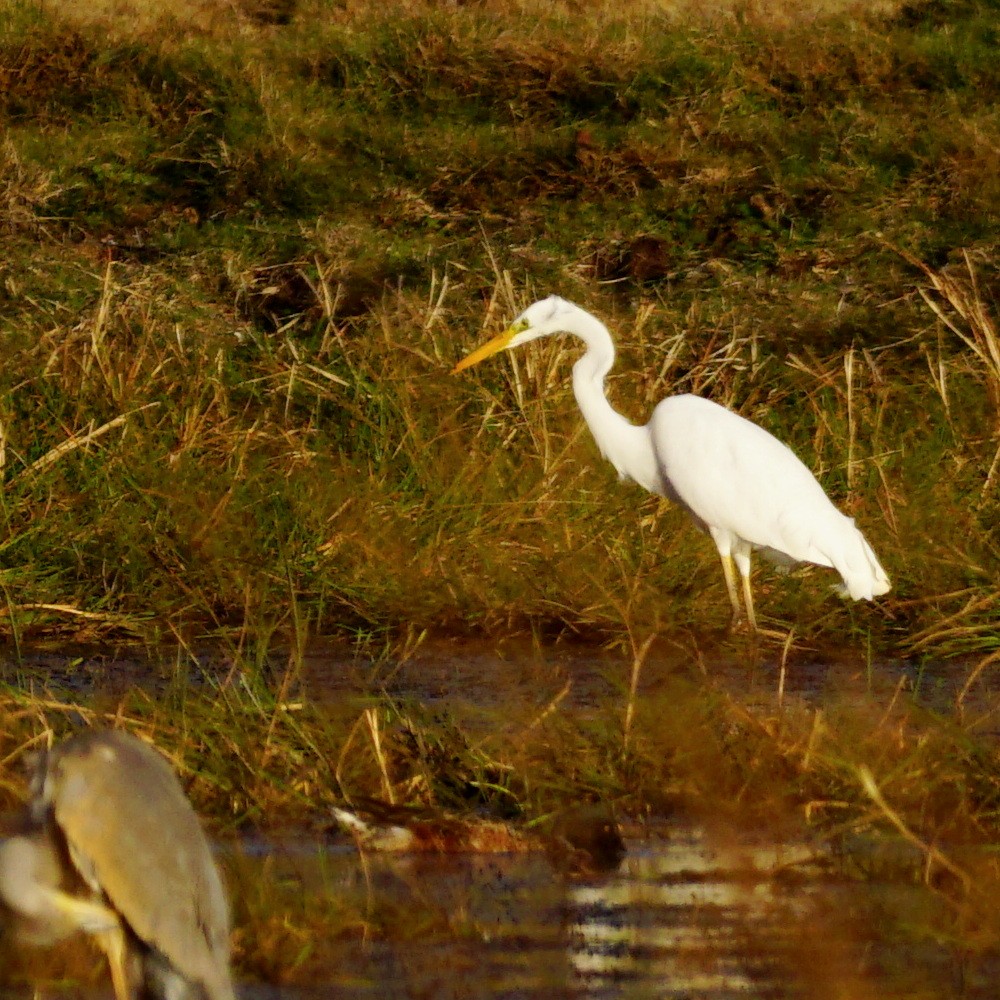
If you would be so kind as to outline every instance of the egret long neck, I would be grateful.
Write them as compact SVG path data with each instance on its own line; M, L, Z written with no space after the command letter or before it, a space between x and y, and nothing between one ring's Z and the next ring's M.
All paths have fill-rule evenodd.
M608 329L595 318L588 314L573 331L587 346L587 351L575 364L573 370L573 388L578 405L603 456L613 464L621 478L634 480L650 492L662 492L661 481L647 428L634 425L612 407L605 393L604 381L615 360L615 348Z

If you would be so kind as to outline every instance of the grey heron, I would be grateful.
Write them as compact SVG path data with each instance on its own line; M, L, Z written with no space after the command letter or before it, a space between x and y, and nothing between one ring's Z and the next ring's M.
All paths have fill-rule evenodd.
M0 842L0 899L14 915L22 941L51 944L80 930L92 936L107 956L117 1000L132 1000L143 993L167 1000L235 1000L229 966L229 908L223 884L201 825L172 768L159 753L128 732L86 729L38 755L33 767L23 832Z

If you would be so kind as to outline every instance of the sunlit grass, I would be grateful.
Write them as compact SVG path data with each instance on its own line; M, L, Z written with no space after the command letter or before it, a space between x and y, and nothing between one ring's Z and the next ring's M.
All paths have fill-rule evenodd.
M8 71L29 82L6 93L4 224L10 240L0 457L6 474L7 619L14 633L118 631L127 636L288 634L294 606L319 631L416 628L505 630L548 621L621 639L623 624L669 628L725 619L710 548L674 510L612 481L583 430L568 388L574 345L550 344L457 380L444 374L460 353L540 294L557 289L607 319L621 347L609 390L618 407L639 422L667 391L696 391L736 408L792 444L874 542L897 586L878 608L844 608L830 599L821 572L790 582L760 574L766 613L799 629L853 629L886 647L933 641L935 618L986 605L996 561L989 513L998 453L975 427L995 395L988 350L937 329L915 290L933 278L954 234L975 245L993 204L976 139L994 123L977 111L930 131L926 100L963 101L963 66L986 82L971 28L948 50L931 16L882 31L858 21L850 53L829 21L809 32L752 18L706 34L694 23L660 35L618 30L657 9L607 8L582 24L579 46L549 45L543 13L528 6L504 28L470 10L412 9L361 34L345 7L303 48L314 11L303 7L279 30L183 36L161 45L69 28L30 4L17 7L27 46L8 48ZM962 295L989 324L994 311L988 265ZM269 73L246 74L242 47L266 48ZM770 63L745 58L763 30L771 33ZM135 60L97 59L106 44L132 46ZM73 66L81 75L79 93L58 86ZM904 262L873 227L910 247ZM511 78L526 75L535 83L505 96ZM985 641L975 622L962 649ZM896 104L872 105L890 83ZM828 60L810 57L817 36Z
M383 292L363 324L336 322L338 288L323 263L303 261L241 283L241 300L260 299L263 313L283 282L296 282L314 331L303 336L303 318L270 333L242 319L227 330L206 300L164 300L157 279L133 281L123 265L108 264L90 275L91 301L74 327L40 330L7 360L26 374L8 400L3 436L8 530L8 620L31 631L41 621L123 627L134 635L289 625L294 601L321 632L337 624L461 628L464 620L519 627L535 617L615 631L625 593L640 622L722 622L727 614L711 547L678 511L632 487L617 484L592 445L573 402L568 375L577 347L557 341L457 379L445 372L461 352L538 293L494 273L482 317L471 313L467 274L446 268L426 292ZM630 418L641 422L664 391L692 391L711 396L762 424L804 456L839 505L858 520L895 578L895 593L874 607L847 608L828 596L827 575L812 570L800 584L760 571L765 613L808 630L811 619L838 609L883 636L878 642L905 645L904 628L923 633L959 593L985 600L995 558L988 544L997 448L980 421L993 421L990 352L962 354L935 334L898 358L891 344L822 357L807 344L778 356L752 316L729 306L726 285L692 317L681 318L666 300L647 298L636 311L598 300L581 284L578 299L603 312L621 344L621 360L608 385L611 398Z

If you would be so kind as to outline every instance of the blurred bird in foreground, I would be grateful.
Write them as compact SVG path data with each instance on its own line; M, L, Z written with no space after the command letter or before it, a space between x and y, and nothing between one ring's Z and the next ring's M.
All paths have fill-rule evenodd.
M154 997L164 1000L235 1000L229 967L229 910L224 888L208 843L194 811L166 759L135 737L120 731L87 730L38 755L30 779L30 796L20 834L0 842L0 900L13 915L18 939L27 944L50 945L80 930L92 936L107 957L117 1000Z

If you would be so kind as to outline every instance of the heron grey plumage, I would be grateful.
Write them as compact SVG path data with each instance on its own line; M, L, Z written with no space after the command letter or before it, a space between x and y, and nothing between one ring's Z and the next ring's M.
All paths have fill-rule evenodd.
M172 768L159 753L125 731L89 730L73 736L40 755L33 768L24 832L0 843L0 900L16 915L22 939L39 944L53 943L79 930L92 935L108 957L117 1000L132 1000L142 992L167 1000L235 1000L229 966L229 908L223 884L202 827Z

